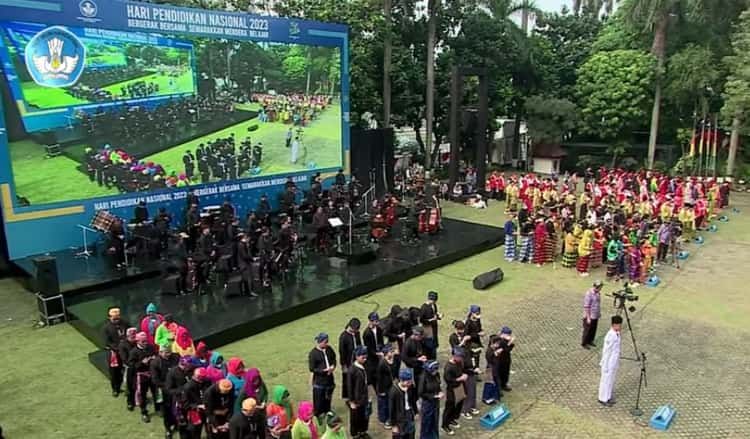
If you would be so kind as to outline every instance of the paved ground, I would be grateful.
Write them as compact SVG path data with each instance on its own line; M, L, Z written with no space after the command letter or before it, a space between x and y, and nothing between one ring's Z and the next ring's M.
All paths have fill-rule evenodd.
M658 405L670 403L679 411L668 436L698 438L750 438L750 417L745 414L750 404L750 346L746 322L750 307L745 287L750 279L750 197L734 200L742 213L730 213L730 223L719 223L719 233L707 233L705 246L688 245L691 255L681 271L666 267L660 272L663 282L657 289L639 287L633 326L640 347L648 356L648 386L644 390L642 407L647 414L637 420L630 415L640 374L638 363L623 361L618 375L615 407L603 409L596 401L599 352L580 349L580 305L583 293L601 271L586 280L560 268L504 263L501 247L466 259L386 289L220 348L227 358L238 354L250 365L259 367L269 385L285 383L296 401L309 398L305 359L314 335L322 329L336 337L351 316L363 318L374 309L384 315L391 304L420 304L429 288L440 291L439 304L447 322L464 316L468 305L475 302L483 307L483 322L488 331L509 324L517 338L511 382L515 389L505 398L513 417L501 428L490 433L480 429L477 420L463 422L457 438L506 436L527 438L634 437L662 435L646 426L648 417ZM158 417L148 425L140 424L137 414L125 412L123 400L110 398L105 378L87 363L86 354L94 348L68 324L32 330L35 301L12 280L1 280L0 289L0 351L4 353L3 372L0 376L0 422L9 438L108 438L114 430L119 438L163 438ZM447 215L498 225L502 222L502 206L494 203L485 212L454 205L445 206ZM482 292L471 289L472 276L500 265L506 273L506 280ZM448 332L446 324L441 331L441 358L445 360ZM376 437L389 437L373 420L370 432ZM623 355L632 353L627 337L623 339ZM339 400L334 407L341 413L347 412ZM605 292L613 291L618 285L605 285ZM605 300L604 315L612 310Z

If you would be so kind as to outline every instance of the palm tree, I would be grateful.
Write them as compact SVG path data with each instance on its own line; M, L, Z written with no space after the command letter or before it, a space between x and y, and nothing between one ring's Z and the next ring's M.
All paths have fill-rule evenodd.
M390 125L391 107L391 80L390 76L391 72L392 42L392 37L391 32L392 24L391 20L392 4L392 0L384 0L384 16L385 26L383 70L383 109L384 113L383 122L383 127L387 129Z
M428 31L426 49L427 49L426 64L427 71L426 76L425 115L426 132L425 147L425 168L431 169L432 148L433 136L434 100L435 84L434 86L435 68L434 62L437 27L437 10L440 0L427 0L427 23Z
M623 2L624 13L628 20L635 25L645 26L647 30L653 30L653 39L651 50L657 61L657 77L655 83L654 96L648 146L648 159L647 164L649 169L653 168L654 163L659 124L662 87L661 73L664 67L668 33L671 17L676 16L682 9L686 0L634 0Z

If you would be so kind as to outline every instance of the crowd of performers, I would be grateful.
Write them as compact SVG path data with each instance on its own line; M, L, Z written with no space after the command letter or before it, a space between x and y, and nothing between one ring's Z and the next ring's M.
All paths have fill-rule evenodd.
M355 317L346 322L338 338L338 351L331 346L327 332L318 333L307 356L312 399L295 402L285 385L268 386L260 371L236 356L226 360L221 353L209 350L204 342L195 343L188 329L170 314L161 315L154 304L149 304L137 325L131 326L123 319L119 307L110 307L103 331L113 398L125 391L128 411L139 408L143 422L150 422L149 403L161 414L167 439L178 433L181 439L200 439L205 434L210 439L322 439L369 438L370 416L376 417L380 427L390 431L393 437L412 438L437 438L439 434L452 435L462 419L470 420L479 414L478 403L495 404L510 388L511 353L515 346L514 332L506 325L496 332L484 332L479 305L469 305L465 319L453 320L448 338L447 360L442 366L437 362L439 330L444 315L438 311L438 293L430 290L423 305L404 307L393 305L382 321L377 312L369 313L365 324ZM349 436L345 431L341 417L331 411L339 375L341 380L340 394L349 412ZM480 396L477 391L482 380L484 384Z
M541 265L556 262L560 254L563 267L576 269L581 276L588 276L591 269L606 265L607 276L618 280L627 278L631 283L644 283L655 267L670 260L676 262L682 241L693 238L697 230L703 230L729 203L730 184L710 178L688 177L674 177L650 171L632 172L601 167L596 173L589 170L583 181L583 192L576 191L578 183L576 176L567 177L561 182L551 178L541 178L535 175L512 176L506 180L502 174L492 174L487 186L496 188L492 192L505 197L508 219L505 224L505 260Z
M296 126L303 127L308 126L310 122L317 118L331 103L331 97L324 95L307 95L295 94L291 95L275 94L252 94L251 100L260 104L261 106L260 112L258 117L260 122L279 122Z
M199 144L194 153L188 149L183 156L184 173L188 181L204 183L217 180L231 180L259 173L262 160L263 150L262 142L253 143L249 136L240 142L239 149L233 132L230 136Z

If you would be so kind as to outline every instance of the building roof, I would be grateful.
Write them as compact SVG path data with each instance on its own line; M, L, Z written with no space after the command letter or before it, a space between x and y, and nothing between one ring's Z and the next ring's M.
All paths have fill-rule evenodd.
M560 147L562 146L555 144L541 144L533 147L532 154L533 152L533 157L546 158L558 158L565 157L568 153Z

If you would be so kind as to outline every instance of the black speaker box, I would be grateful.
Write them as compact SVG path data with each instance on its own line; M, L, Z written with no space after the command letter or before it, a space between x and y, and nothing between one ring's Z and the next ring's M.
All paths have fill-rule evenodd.
M36 290L45 297L58 295L60 291L58 273L57 269L56 258L52 256L42 256L32 259L36 270L35 282L36 280Z
M230 276L225 285L224 292L225 297L236 297L242 295L242 276L238 274Z
M180 291L180 277L181 277L179 273L171 273L162 277L161 282L161 295L179 295Z
M499 267L493 270L479 275L474 278L473 282L473 286L475 289L482 290L487 288L497 283L502 281L504 277L504 273Z

